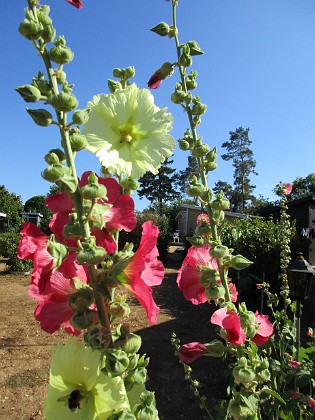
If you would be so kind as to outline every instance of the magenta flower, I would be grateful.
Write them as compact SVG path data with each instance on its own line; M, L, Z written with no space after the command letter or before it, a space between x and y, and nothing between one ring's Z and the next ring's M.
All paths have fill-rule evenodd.
M203 220L207 223L209 223L209 218L207 214L202 213L199 215L198 216L196 220L196 224L199 226L200 225L202 220Z
M255 335L252 339L253 342L258 346L260 346L266 343L271 335L273 334L273 330L274 330L272 323L268 320L268 315L261 315L256 311L255 315L256 321L257 322L259 327Z
M19 259L29 259L33 261L33 270L31 275L32 279L32 283L38 287L40 293L44 293L55 264L54 259L48 251L47 248L48 236L43 233L37 226L28 222L23 224L21 232L22 238L19 243L17 251L17 255Z
M116 252L117 246L110 233L122 229L128 232L134 229L136 222L136 218L134 214L134 203L132 198L127 194L120 194L120 187L117 181L112 178L98 178L98 182L106 187L107 193L106 199L99 199L96 203L104 205L106 209L103 214L103 218L104 224L102 230L92 230L92 235L96 237L96 244L105 248L108 254ZM62 192L46 198L46 205L54 214L50 226L51 230L56 236L58 240L65 242L71 245L71 241L65 240L63 233L64 226L69 223L69 214L73 212L74 204L73 199ZM80 187L87 185L91 171L84 173L79 181Z
M315 399L311 397L308 397L307 402L309 406L310 407L314 409L315 409Z
M185 299L190 301L196 305L207 302L207 298L205 294L205 288L200 281L203 274L197 266L202 266L206 267L211 265L214 269L217 269L217 264L215 260L211 260L209 252L210 248L209 245L203 245L203 247L199 248L193 246L189 248L188 252L179 271L178 270L177 282L179 289L183 292Z
M207 350L206 346L201 343L197 342L192 342L187 344L186 344L179 347L179 355L180 361L186 364L189 364L193 362L199 358L206 353L207 353Z
M301 393L294 391L289 391L290 398L293 399L300 399L302 395L301 394Z
M240 320L236 311L228 309L229 308L225 307L214 312L210 320L212 324L218 325L226 331L228 341L233 345L239 345L244 344L246 339L246 335L241 326Z
M300 366L300 363L296 361L292 360L290 360L289 363L292 368L296 368Z
M238 292L234 283L229 283L228 286L230 293L231 300L233 303L237 301L238 296Z
M74 277L78 278L81 282L87 284L88 280L86 272L83 266L79 265L75 262L75 254L71 253L64 261L60 267L50 276L50 280L45 289L45 294L42 294L37 285L33 283L30 284L28 291L29 295L39 303L34 312L36 320L40 322L41 328L45 331L51 334L60 329L61 325L64 324L64 328L67 333L77 335L81 332L76 330L71 326L69 321L75 312L71 307L69 301L71 295L77 292L72 279Z
M144 308L146 311L148 320L152 325L156 322L159 309L153 299L151 286L160 285L164 276L164 268L162 263L157 258L159 254L156 246L157 238L159 234L159 230L158 227L154 226L152 221L146 221L142 227L142 235L139 247L122 272L117 274L117 280L121 282L126 289L133 294Z
M151 77L148 82L147 84L149 88L154 89L155 89L159 88L161 84L164 79L163 75L158 71L156 71Z
M291 194L292 190L292 184L290 183L283 183L283 192L286 196L287 195Z
M66 0L68 3L72 5L78 9L81 9L83 6L83 4L81 0Z

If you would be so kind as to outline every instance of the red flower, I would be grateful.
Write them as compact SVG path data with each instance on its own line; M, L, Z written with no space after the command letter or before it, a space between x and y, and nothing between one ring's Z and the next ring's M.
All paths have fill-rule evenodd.
M205 294L205 288L200 281L203 273L199 270L198 266L209 266L212 262L212 267L216 269L217 265L216 261L211 259L209 252L210 248L208 245L203 245L203 247L199 248L193 246L189 248L187 255L185 258L179 271L178 270L177 282L179 289L183 292L185 299L190 301L196 305L207 302L207 298Z
M203 220L207 223L209 223L209 218L207 214L202 213L200 214L199 214L196 220L196 224L199 226L200 225L202 220Z
M266 343L271 335L273 334L273 330L274 330L272 323L268 320L268 315L259 315L257 311L255 314L256 319L256 323L257 321L259 327L255 335L252 339L253 342L258 346L260 346Z
M180 361L186 364L189 364L193 362L199 358L206 353L207 353L207 350L206 346L201 343L197 342L192 342L187 344L186 344L179 347L179 355Z
M155 89L159 88L161 84L164 79L163 75L158 71L156 71L151 77L148 82L147 84L149 88L154 89Z
M60 329L61 325L64 324L64 329L70 334L80 334L80 331L75 330L71 325L69 321L74 312L69 303L70 296L77 292L72 279L74 277L78 278L81 282L87 284L88 280L84 267L79 265L75 261L75 254L71 253L64 261L60 267L51 275L44 294L41 293L37 285L32 283L29 287L28 292L31 297L39 302L35 310L35 319L40 322L41 328L45 331L51 334Z
M293 361L289 361L289 363L292 368L296 368L300 366L300 363L296 361L292 360Z
M83 6L83 4L81 0L66 0L68 3L72 5L78 9L81 9Z
M34 267L32 273L32 283L38 287L40 293L43 293L49 280L51 274L54 267L54 259L48 251L47 248L48 236L43 233L37 226L28 222L23 224L23 227L20 233L23 236L19 243L17 251L17 255L19 259L29 259L33 261Z
M110 234L111 231L115 231L119 229L123 229L128 232L134 229L136 222L136 218L134 214L134 203L132 198L127 194L120 194L120 187L117 181L112 178L98 178L98 182L106 187L107 193L106 198L97 200L98 204L104 205L106 209L103 214L103 218L104 224L102 230L92 230L92 235L96 236L96 242L98 246L103 246L109 255L116 251L117 246L114 240ZM59 193L46 199L46 206L55 213L50 224L50 228L59 240L68 243L63 236L63 227L69 223L69 214L73 212L74 204L72 198L63 193ZM88 178L92 172L89 171L84 173L79 181L79 186L81 187L88 184Z
M225 330L227 334L227 338L230 343L234 345L240 345L245 343L246 335L241 326L240 320L236 311L231 310L225 307L214 312L210 320L212 324L218 325Z
M146 221L142 227L142 235L139 247L125 268L117 276L118 281L121 281L124 287L135 296L146 311L149 322L152 324L156 322L159 309L153 299L151 286L160 285L164 276L164 268L162 263L157 258L159 254L156 245L157 238L159 234L159 230L158 227L154 226L152 221Z
M283 186L283 192L286 196L287 195L291 194L292 190L292 184L290 183L284 183Z

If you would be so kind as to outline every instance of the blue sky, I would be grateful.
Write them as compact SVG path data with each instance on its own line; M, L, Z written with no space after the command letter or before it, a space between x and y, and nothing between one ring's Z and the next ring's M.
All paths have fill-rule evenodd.
M199 43L205 54L194 58L192 69L198 71L198 87L195 92L209 106L198 132L211 147L217 146L219 154L225 153L220 146L238 126L250 127L250 137L258 174L251 179L256 186L255 193L275 200L272 190L279 181L290 182L299 176L303 177L315 171L314 153L315 125L315 4L313 0L179 0L178 15L179 37L182 43L193 39ZM102 92L107 93L107 79L112 77L113 68L133 65L136 69L135 81L139 87L145 87L150 76L165 61L175 62L174 41L156 35L148 30L161 21L171 23L171 3L164 0L85 0L83 10L77 10L63 0L43 0L43 4L49 4L57 35L65 35L68 45L75 52L75 59L65 67L69 83L75 83L74 92L79 100L79 106L83 108L93 95ZM16 92L13 87L29 83L39 70L44 71L43 65L31 43L18 34L19 22L23 20L26 1L2 0L2 35L0 43L1 65L0 105L2 130L0 161L0 181L9 191L21 196L24 202L32 196L48 193L50 185L39 175L46 166L43 157L49 149L59 146L58 127L41 128L35 125L25 111L27 105ZM189 125L180 107L171 104L170 95L179 76L176 72L173 77L164 81L161 87L153 92L156 104L161 107L167 106L174 116L173 136L177 141ZM219 158L219 168L208 176L210 188L219 179L233 183L233 166ZM99 171L99 161L86 151L78 153L77 166L79 175L85 170ZM186 168L188 154L176 148L173 166L178 170ZM135 198L136 208L140 210L148 204Z

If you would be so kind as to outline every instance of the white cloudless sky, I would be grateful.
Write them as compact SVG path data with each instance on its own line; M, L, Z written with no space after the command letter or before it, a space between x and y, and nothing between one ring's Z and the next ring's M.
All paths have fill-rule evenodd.
M196 40L204 51L204 56L194 57L192 68L198 72L196 92L208 107L198 131L204 142L217 147L219 155L225 152L220 146L229 138L229 132L240 126L249 127L258 176L252 176L252 183L256 185L255 195L275 199L272 190L279 181L292 182L296 177L315 172L314 152L315 138L315 2L310 0L179 0L178 13L179 38L181 43ZM84 0L84 9L78 10L63 0L42 0L51 7L51 15L58 35L64 35L75 56L74 60L65 67L69 83L75 83L74 94L79 98L79 106L83 108L95 93L108 93L107 79L112 77L113 68L135 65L136 73L134 80L139 87L145 87L149 78L164 61L175 62L175 41L155 35L148 30L163 20L171 25L171 3L164 0ZM32 196L47 193L50 186L40 175L45 166L44 157L48 150L59 146L60 140L57 127L42 128L35 125L25 111L26 106L34 109L43 105L25 104L13 87L29 83L44 67L31 43L18 33L18 25L24 18L25 1L2 0L2 17L0 47L2 64L0 70L0 119L1 125L0 184L20 196L24 202ZM178 140L189 125L180 107L171 103L170 96L179 77L176 72L172 77L164 81L159 89L152 91L158 106L167 107L174 117L173 137ZM218 179L233 183L233 168L231 163L218 158L219 168L208 176L210 188ZM77 154L78 174L88 170L99 172L100 166L96 157L84 151ZM188 154L176 148L174 158L174 167L178 170L186 168ZM141 209L149 203L135 197L136 209Z

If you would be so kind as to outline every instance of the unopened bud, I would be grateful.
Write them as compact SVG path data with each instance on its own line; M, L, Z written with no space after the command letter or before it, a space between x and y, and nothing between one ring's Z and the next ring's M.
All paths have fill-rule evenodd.
M48 57L49 55L50 60L57 64L63 65L68 63L71 62L74 57L74 53L72 52L70 48L65 45L65 40L63 37L59 37L55 42L55 47L51 48L48 52Z
M29 40L30 40L34 41L39 39L43 30L43 25L38 21L36 21L32 19L24 19L24 21L20 23L18 30L21 35L22 35Z
M160 23L154 27L150 29L153 32L161 36L167 36L169 34L170 28L168 24L164 22L162 22Z
M81 189L81 193L83 198L90 200L94 200L99 198L103 198L106 196L107 192L106 187L103 185L98 183L98 179L94 172L92 172L88 178L88 184L83 186Z
M190 145L189 142L184 139L179 139L178 141L179 147L181 150L186 151L190 149Z
M122 84L120 82L109 79L108 80L108 87L111 93L113 93L117 90L121 90L122 88Z
M55 182L59 180L64 175L69 174L69 168L66 167L60 164L52 164L47 167L42 173L42 177L49 182Z
M81 314L75 314L70 320L70 324L77 330L87 329L88 328L98 323L99 320L97 311L92 310L88 309L85 313Z
M231 267L237 270L241 270L245 268L246 268L252 264L254 263L250 261L246 258L241 255L235 255L237 256L233 256L230 262L230 267Z
M189 47L189 51L191 56L200 55L204 54L202 50L196 41L190 41L186 43Z
M36 87L32 85L24 85L22 86L16 87L15 90L21 95L25 102L29 102L34 103L40 100L41 96L41 94L40 90Z
M186 237L186 240L192 244L194 246L198 248L201 248L204 244L204 238L200 236L196 236L192 237Z
M49 100L49 102L57 111L64 112L68 112L73 110L74 109L78 106L78 101L76 97L72 94L61 91L57 94L52 96Z
M227 247L223 245L218 245L210 249L209 254L210 252L210 256L216 259L219 258L223 258L229 255L229 251L228 247Z
M86 109L79 109L74 112L72 116L72 120L74 124L81 125L82 125L86 124L89 118L90 109L88 108Z
M26 108L26 110L36 124L40 126L45 127L49 126L52 122L53 121L53 117L52 114L44 109L31 110L31 109Z
M93 236L89 238L84 242L82 242L82 248L77 255L77 260L80 265L96 265L102 262L106 257L106 252L104 248L102 247L96 246L95 239Z
M202 144L200 145L196 145L192 150L192 152L191 152L194 157L200 157L204 156L208 153L210 149L208 145L206 144Z
M79 151L83 150L86 146L87 145L87 141L86 136L83 135L79 133L72 133L74 134L70 134L69 138L72 151Z
M109 352L106 356L106 367L105 369L113 376L118 376L125 372L128 367L129 363L129 358L128 356L123 350L119 349L114 349Z

